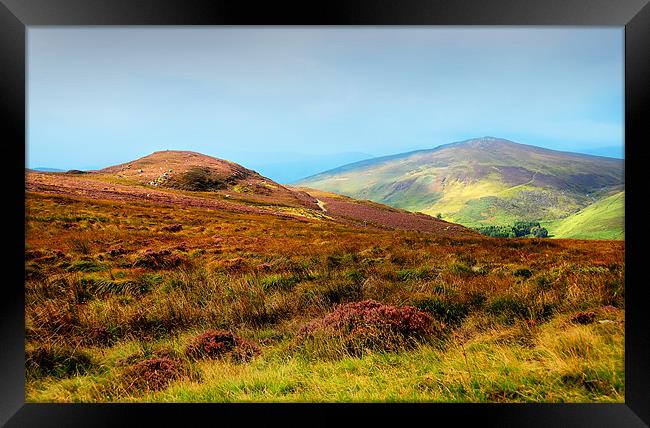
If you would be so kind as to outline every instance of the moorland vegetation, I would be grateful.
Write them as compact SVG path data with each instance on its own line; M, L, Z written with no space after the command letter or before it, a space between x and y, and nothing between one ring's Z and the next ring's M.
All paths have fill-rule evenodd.
M442 227L424 232L361 222L357 217L328 218L333 212L276 206L272 209L235 210L226 205L179 204L193 197L214 201L215 196L188 192L184 199L152 200L145 197L110 197L102 187L91 197L44 185L36 191L28 187L25 249L26 401L31 402L141 402L324 401L622 402L624 398L624 241L553 240L532 238L495 239L468 231L446 236L452 224L415 217L403 217ZM330 199L332 209L346 200ZM356 212L371 205L354 204ZM189 191L173 188L174 196ZM110 186L103 177L97 186Z

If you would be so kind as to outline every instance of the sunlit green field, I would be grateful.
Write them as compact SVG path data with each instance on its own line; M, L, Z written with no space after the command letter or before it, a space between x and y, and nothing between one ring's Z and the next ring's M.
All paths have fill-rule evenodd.
M549 223L549 233L558 238L601 239L607 240L610 239L623 240L625 235L624 212L624 192L620 192L598 201L577 213L564 219Z

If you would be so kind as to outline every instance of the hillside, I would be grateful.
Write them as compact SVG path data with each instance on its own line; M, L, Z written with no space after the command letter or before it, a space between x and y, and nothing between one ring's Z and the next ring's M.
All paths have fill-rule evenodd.
M590 239L617 240L624 240L625 231L624 216L621 215L624 211L624 192L619 192L613 195L597 201L584 209L564 219L550 223L547 227L553 236L559 238Z
M55 194L105 200L150 202L166 206L204 208L229 212L264 214L313 222L332 222L349 226L364 228L396 230L413 230L445 236L476 236L475 232L462 226L429 216L396 209L384 205L324 194L309 189L284 186L238 164L198 153L185 151L159 151L136 160L94 171L41 172L32 170L26 170L26 190L30 192Z
M97 177L125 184L146 185L166 189L174 189L193 192L209 192L213 195L227 196L228 199L236 198L249 203L277 203L295 207L316 208L312 200L305 195L291 190L253 171L233 162L190 151L167 150L155 152L149 155L133 161L105 168L96 172Z
M366 199L411 211L417 211L432 215L441 214L444 219L468 226L509 224L517 220L556 220L568 217L596 201L600 196L621 188L624 182L624 165L622 160L546 149L491 137L485 137L443 145L433 149L417 151L361 161L303 179L298 185L334 192L360 199Z
M25 400L29 402L307 402L625 402L625 244L621 241L595 241L487 238L450 223L369 202L305 189L316 200L317 209L262 205L215 197L209 192L196 192L161 186L115 183L110 173L27 173L25 265Z

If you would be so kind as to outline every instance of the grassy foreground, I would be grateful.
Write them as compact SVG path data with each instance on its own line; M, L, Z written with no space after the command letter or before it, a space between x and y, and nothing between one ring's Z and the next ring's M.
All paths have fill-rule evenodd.
M159 401L171 402L302 401L624 402L624 242L593 241L473 238L439 238L431 234L353 228L318 219L288 219L275 216L155 205L147 203L103 201L30 193L27 198L26 299L26 400L30 402ZM353 303L370 299L382 304L404 338L382 335L392 324L348 309L353 324L326 324L327 319ZM226 352L194 356L188 351L201 335L213 330L226 332L239 340ZM399 309L409 306L440 328L419 330ZM317 333L312 339L304 331L311 324ZM246 344L248 352L235 353L239 344ZM212 351L223 344L211 343Z
M382 402L390 401L425 402L624 402L623 332L620 325L576 326L557 320L533 332L521 327L492 331L443 351L425 345L417 350L398 354L378 353L358 358L347 357L336 361L311 361L300 358L282 358L273 347L267 347L267 355L245 365L224 361L204 362L196 365L198 379L174 381L165 391L144 393L122 390L112 383L111 370L60 381L49 379L32 385L28 394L30 401L77 401L218 402ZM129 349L136 351L141 344L134 342L125 344L102 358L103 364L110 366L112 358Z

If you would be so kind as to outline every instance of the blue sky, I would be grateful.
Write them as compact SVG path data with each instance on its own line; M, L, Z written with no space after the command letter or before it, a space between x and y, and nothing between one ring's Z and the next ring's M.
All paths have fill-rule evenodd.
M487 135L554 149L623 157L624 32L622 27L151 27L32 27L28 28L28 114L27 167L94 169L132 160L161 149L191 150L237 162L284 183L364 158L404 152Z

